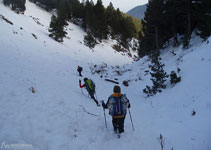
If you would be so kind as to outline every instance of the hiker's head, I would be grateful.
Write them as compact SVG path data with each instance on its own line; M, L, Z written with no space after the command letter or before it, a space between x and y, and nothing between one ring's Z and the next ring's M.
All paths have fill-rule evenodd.
M86 82L88 79L89 78L84 78L84 82Z
M121 93L121 88L118 86L114 86L113 91L115 93Z

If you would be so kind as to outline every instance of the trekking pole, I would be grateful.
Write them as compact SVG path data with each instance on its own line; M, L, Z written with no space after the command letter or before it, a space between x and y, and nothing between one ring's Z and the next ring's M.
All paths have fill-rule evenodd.
M104 113L105 125L107 129L107 124L106 120L105 109L103 107Z
M96 99L98 99L97 94L95 92Z
M130 118L133 130L134 132L134 127L131 114L130 109L128 107Z
M107 127L106 116L104 106L103 109L104 113L105 125L107 129ZM102 99L101 103L103 104L104 102Z

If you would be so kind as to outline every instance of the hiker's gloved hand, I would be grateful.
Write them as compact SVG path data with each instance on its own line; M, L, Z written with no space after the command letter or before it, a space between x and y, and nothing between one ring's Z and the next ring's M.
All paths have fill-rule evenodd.
M129 102L128 107L129 109L131 106Z
M102 107L105 109L106 106L103 100L102 101Z
M79 83L81 83L81 80L79 80Z

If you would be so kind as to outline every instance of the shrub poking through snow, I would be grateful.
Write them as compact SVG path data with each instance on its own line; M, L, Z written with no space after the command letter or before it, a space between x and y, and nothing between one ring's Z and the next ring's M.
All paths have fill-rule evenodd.
M172 85L174 85L179 82L181 81L181 77L178 77L175 71L171 71L170 77L170 81Z
M196 113L194 109L192 112L192 116L195 116Z
M91 73L94 74L96 73L101 75L106 74L104 73L108 71L108 67L106 63L102 63L104 64L96 65L95 63L95 65L90 67Z
M35 88L33 87L32 86L29 90L34 94L35 92Z
M124 80L122 84L125 86L129 86L129 81Z

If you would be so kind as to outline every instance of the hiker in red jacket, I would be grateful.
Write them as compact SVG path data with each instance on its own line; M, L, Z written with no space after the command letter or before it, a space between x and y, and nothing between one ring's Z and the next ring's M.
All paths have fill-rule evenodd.
M100 106L98 102L94 96L95 92L95 86L94 82L90 79L86 78L84 78L84 83L85 84L81 85L81 80L79 80L79 84L80 88L81 88L85 87L88 92L90 96L95 102L97 105L98 106Z
M82 74L81 73L83 69L82 67L78 66L77 70L79 74L79 76L83 77L82 76Z

